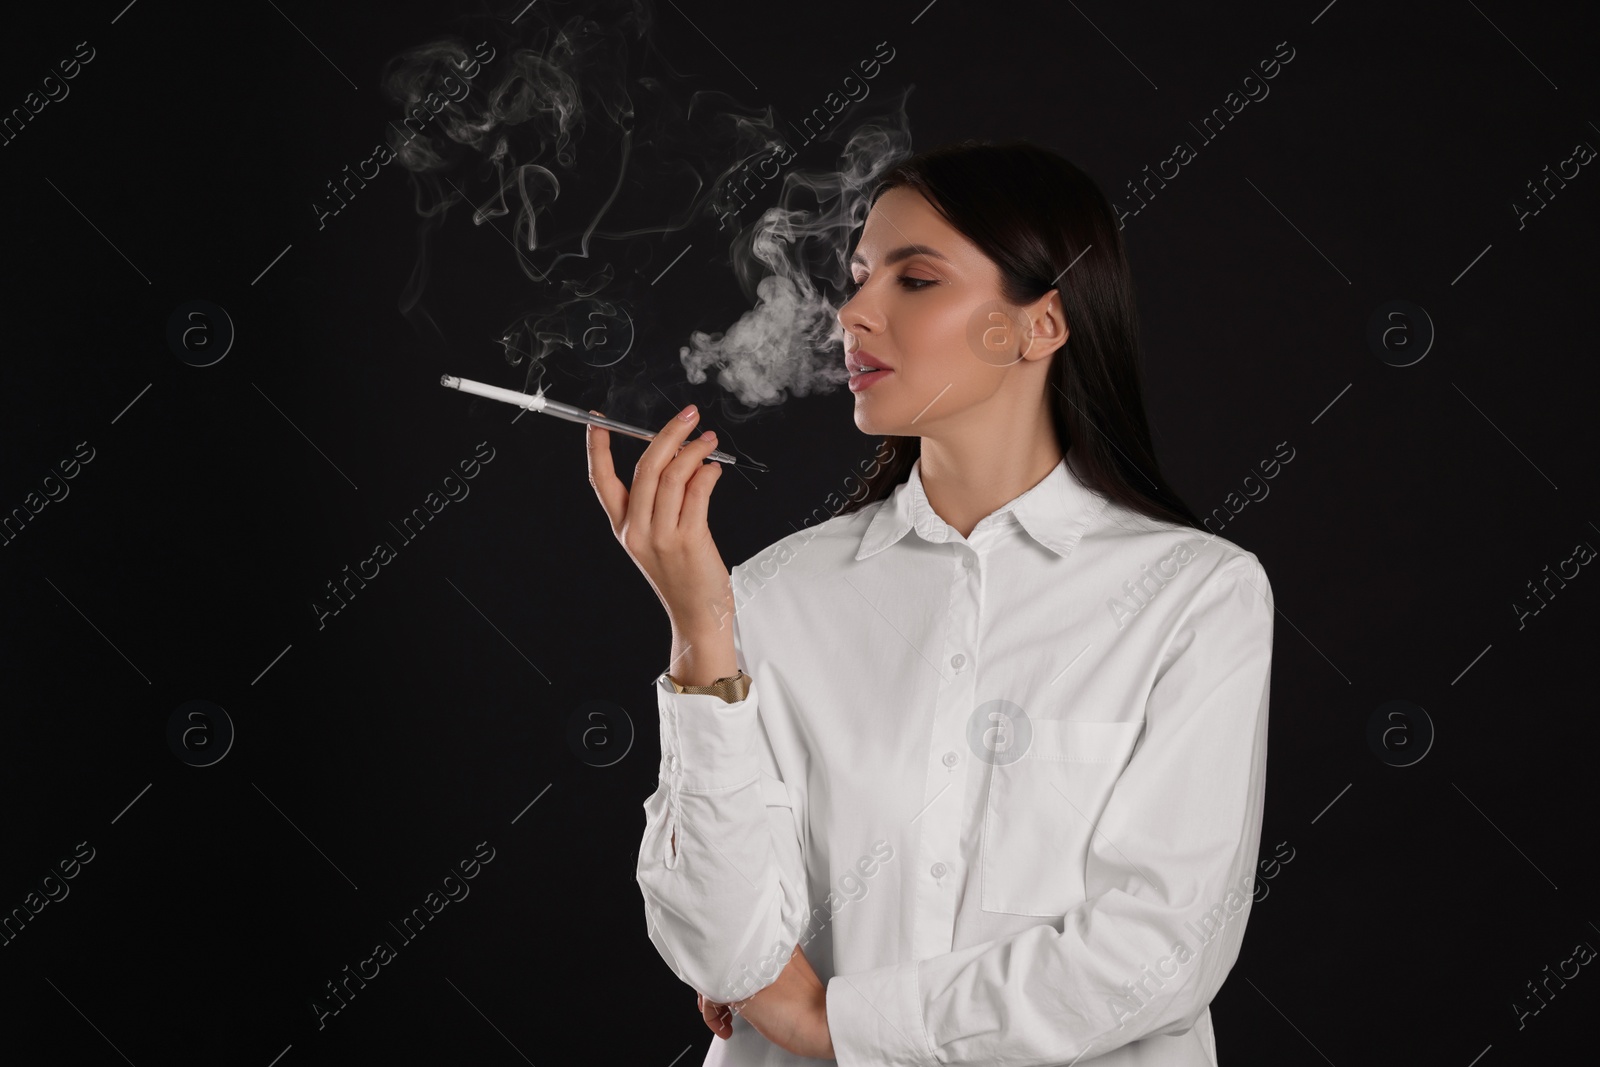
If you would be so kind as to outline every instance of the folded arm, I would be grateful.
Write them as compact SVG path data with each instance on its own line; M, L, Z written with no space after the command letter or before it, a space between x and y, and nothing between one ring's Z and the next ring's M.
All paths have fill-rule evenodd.
M657 789L644 804L647 819L637 869L651 940L675 975L707 997L723 1004L748 997L777 980L800 938L808 907L794 795L779 774L772 748L759 714L760 688L754 679L745 700L730 703L713 694L675 694L666 680L657 680L662 756Z

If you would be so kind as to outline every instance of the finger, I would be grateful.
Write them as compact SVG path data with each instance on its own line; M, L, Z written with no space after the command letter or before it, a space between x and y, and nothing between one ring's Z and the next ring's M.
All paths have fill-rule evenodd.
M690 480L686 489L678 525L687 528L697 528L708 523L708 513L710 496L723 470L723 464L717 460L703 464Z
M589 480L609 518L614 534L619 533L628 508L629 491L615 475L608 430L588 424L586 434ZM601 414L590 408L590 414Z
M709 1028L720 1036L727 1038L731 1036L731 1025L725 1024L722 1019L723 1005L707 1000L702 995L701 1000L703 1018Z
M704 459L717 445L715 432L707 431L685 445L679 453L661 473L652 514L652 528L660 530L672 530L680 525L682 509L688 485L705 465Z
M654 525L654 510L661 472L674 457L699 418L698 409L693 409L687 421L679 415L673 416L653 438L636 465L634 481L630 491L630 525L638 524L642 535L647 538Z

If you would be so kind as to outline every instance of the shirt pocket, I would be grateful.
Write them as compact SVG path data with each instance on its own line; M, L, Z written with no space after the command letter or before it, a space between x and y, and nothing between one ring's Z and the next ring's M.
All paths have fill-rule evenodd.
M1087 850L1097 822L1145 724L1141 722L1088 722L1054 719L1032 719L1032 738L1025 753L1013 762L993 765L981 845L980 870L980 906L983 911L1057 917L1085 899L1083 881Z

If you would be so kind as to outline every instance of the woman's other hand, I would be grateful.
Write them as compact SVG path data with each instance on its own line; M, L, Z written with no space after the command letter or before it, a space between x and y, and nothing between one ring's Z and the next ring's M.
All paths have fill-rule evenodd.
M700 996L701 1011L709 1027L726 1040L732 1035L731 1012L736 1011L769 1041L799 1056L826 1059L836 1059L828 1026L825 1001L826 987L816 974L800 946L796 945L793 953L775 982L747 998L729 1005L718 1004Z
M727 1005L708 1000L704 995L697 993L698 1004L707 1025L714 1033L726 1040L732 1036L731 1010Z

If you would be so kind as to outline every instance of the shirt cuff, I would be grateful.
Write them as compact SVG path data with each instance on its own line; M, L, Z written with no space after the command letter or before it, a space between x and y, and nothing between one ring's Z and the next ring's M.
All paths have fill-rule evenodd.
M938 1062L924 1029L916 961L911 961L847 975L834 975L827 983L825 1001L827 1021L837 1063L844 1067L937 1067Z
M758 744L757 687L753 679L744 700L729 702L715 694L676 694L665 671L657 679L660 732L664 770L682 791L703 792L741 785L760 775L761 767Z

